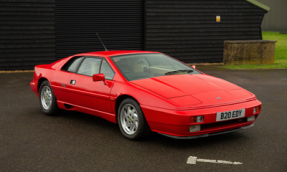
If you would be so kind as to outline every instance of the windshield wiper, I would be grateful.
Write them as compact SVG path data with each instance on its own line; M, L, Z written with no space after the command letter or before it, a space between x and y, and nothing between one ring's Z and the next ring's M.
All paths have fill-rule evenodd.
M194 71L192 70L178 70L174 71L166 72L165 75L171 75L180 73L184 74L188 73L192 73Z

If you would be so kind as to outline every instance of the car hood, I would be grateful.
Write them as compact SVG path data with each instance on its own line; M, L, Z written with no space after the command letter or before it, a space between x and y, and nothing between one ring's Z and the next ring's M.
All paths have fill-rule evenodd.
M130 82L134 84L148 90L165 98L173 102L178 106L187 106L199 104L204 105L230 102L253 98L255 97L253 94L243 89L242 88L224 80L204 74L185 74L181 75L171 75L132 81Z

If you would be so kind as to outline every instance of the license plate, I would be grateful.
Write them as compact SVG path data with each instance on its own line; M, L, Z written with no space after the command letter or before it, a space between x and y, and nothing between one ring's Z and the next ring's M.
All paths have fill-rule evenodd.
M216 117L216 121L222 121L227 120L240 118L245 117L245 109L240 109L238 110L230 111L222 112L218 112Z

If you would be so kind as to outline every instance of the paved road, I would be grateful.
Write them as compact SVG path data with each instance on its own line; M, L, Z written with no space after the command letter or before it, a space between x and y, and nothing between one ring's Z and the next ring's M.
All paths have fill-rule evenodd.
M287 171L287 98L287 70L243 71L210 70L205 68L204 72L230 81L256 94L258 98L263 104L262 112L252 128L234 133L192 140L175 140L153 133L148 139L141 141L131 141L123 138L116 124L110 123L100 118L75 112L64 112L61 116L55 117L46 116L41 113L38 100L29 87L29 83L32 79L32 73L0 74L0 171L85 171L205 171ZM204 159L224 160L242 162L244 165L230 165L199 162L195 165L186 164L188 156L194 156Z

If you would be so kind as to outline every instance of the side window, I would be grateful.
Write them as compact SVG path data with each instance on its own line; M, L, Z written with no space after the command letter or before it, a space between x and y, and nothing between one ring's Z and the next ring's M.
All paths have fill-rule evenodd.
M87 57L82 63L80 67L79 68L77 73L80 74L86 75L89 76L93 76L93 74L98 74L100 69L101 62L102 60L100 59Z
M66 71L72 72L76 72L78 66L81 61L84 57L77 57L70 59L62 68L61 70Z
M113 70L110 66L106 60L103 60L100 71L100 73L103 73L104 74L106 79L111 80L112 80L115 74Z

